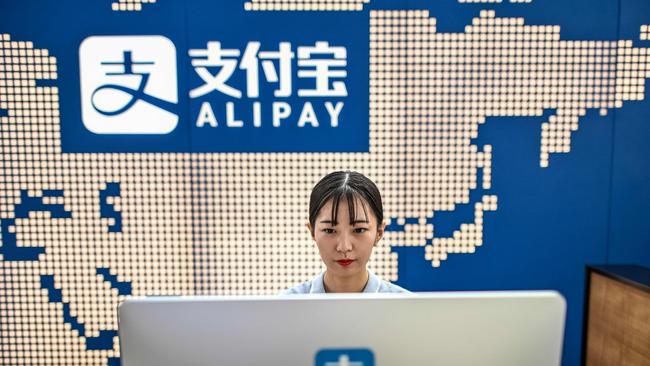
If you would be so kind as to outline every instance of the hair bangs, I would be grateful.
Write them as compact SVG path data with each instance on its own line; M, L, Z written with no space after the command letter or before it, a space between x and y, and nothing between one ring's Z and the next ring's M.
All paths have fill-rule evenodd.
M334 226L338 224L338 210L341 200L345 198L348 206L348 213L350 221L350 225L355 225L358 221L356 215L358 210L357 205L360 205L364 213L364 222L369 222L368 214L365 202L366 200L360 192L347 185L346 186L342 186L333 193L325 202L332 200L331 217L332 225Z

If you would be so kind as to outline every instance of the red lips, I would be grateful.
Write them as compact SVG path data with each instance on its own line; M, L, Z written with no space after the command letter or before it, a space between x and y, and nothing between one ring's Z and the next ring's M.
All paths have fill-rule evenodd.
M343 260L337 260L336 262L340 265L345 267L348 266L354 262L354 260L349 259L345 259Z

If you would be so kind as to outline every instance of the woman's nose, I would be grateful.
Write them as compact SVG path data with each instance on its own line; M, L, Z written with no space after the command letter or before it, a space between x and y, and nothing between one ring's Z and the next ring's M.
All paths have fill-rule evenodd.
M343 233L339 236L338 240L336 250L343 253L348 252L352 250L352 243L350 235L346 234L347 233Z

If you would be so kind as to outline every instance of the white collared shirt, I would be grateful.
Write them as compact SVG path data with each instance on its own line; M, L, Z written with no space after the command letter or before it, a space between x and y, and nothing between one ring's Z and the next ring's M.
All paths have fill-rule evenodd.
M368 281L362 292L365 293L408 293L409 291L399 286L383 280L374 274L372 271L368 270ZM320 293L318 294L326 293L323 280L325 272L321 272L318 276L313 279L288 289L282 293L285 294L309 294Z

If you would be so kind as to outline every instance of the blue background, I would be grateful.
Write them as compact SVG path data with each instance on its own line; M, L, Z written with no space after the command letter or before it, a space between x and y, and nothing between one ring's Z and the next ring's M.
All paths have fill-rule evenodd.
M639 41L640 24L650 24L650 3L646 0L534 0L529 4L460 4L454 0L418 1L373 1L361 12L321 13L261 13L249 15L255 21L244 21L241 2L181 1L161 1L138 12L112 12L108 6L70 0L59 1L1 2L0 31L10 33L13 40L32 40L37 48L47 48L58 59L59 79L49 83L60 87L61 103L62 143L65 152L151 151L211 151L214 138L189 133L200 104L188 101L187 93L199 80L191 68L185 49L205 47L206 40L214 40L227 28L232 30L226 36L233 40L261 40L263 48L288 38L296 47L324 34L329 39L349 42L359 54L348 57L351 72L359 83L345 83L354 94L355 115L364 116L365 126L333 138L324 128L313 139L316 151L367 151L367 77L359 76L368 66L356 59L367 56L368 14L369 9L429 9L431 17L437 17L437 32L461 32L482 9L495 9L497 17L508 16L524 17L527 25L560 25L562 40L633 40L634 47L650 47L650 41ZM499 210L485 215L485 246L472 255L453 255L437 269L424 259L424 248L395 248L399 255L399 285L415 291L523 289L557 289L567 298L568 306L563 365L577 365L580 358L585 265L601 263L632 263L650 267L650 161L650 101L627 102L603 116L592 110L580 120L580 129L572 135L571 153L551 155L549 168L539 168L540 125L552 111L539 118L490 118L481 126L476 144L493 144L492 190L499 196ZM80 119L78 61L78 46L88 35L115 35L161 34L171 39L177 47L180 107L185 110L175 131L165 136L120 136L94 135L84 129ZM271 136L275 142L265 147L266 151L283 151L281 147L298 140L292 131L280 136ZM225 145L232 151L253 151L252 145ZM451 215L442 217L451 228L458 221ZM236 130L223 141L239 140ZM252 138L262 142L264 134Z

